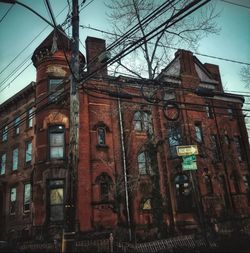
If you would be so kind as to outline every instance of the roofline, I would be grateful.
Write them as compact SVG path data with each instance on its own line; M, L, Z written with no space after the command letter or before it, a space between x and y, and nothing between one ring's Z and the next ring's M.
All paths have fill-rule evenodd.
M36 85L36 82L33 81L31 82L25 87L13 96L11 97L1 104L0 105L0 111L4 110L4 108L8 106L8 105L12 103L16 100L18 99L24 94L30 90L34 90Z

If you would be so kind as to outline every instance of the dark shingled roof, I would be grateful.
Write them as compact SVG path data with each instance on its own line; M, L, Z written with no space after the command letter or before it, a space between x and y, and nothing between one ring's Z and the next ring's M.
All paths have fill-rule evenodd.
M71 50L71 39L66 35L60 25L56 28L58 29L62 32L57 31L54 29L44 40L35 50L32 56L32 60L34 64L35 59L35 55L39 52L47 49L50 51L52 47L53 43L53 39L55 31L58 35L57 40L57 48L60 50L64 49L63 48L67 51Z

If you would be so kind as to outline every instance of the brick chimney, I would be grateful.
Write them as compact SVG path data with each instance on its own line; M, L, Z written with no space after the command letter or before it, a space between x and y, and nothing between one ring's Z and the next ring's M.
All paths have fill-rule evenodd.
M216 89L217 91L224 92L221 80L220 72L219 67L220 66L208 63L205 63L204 66L211 74L214 79L218 81L219 81L219 85Z
M197 76L197 74L195 68L193 53L189 51L181 49L177 49L179 50L175 53L176 58L179 54L180 55L180 59L181 73L183 75Z
M86 46L87 67L88 74L89 73L91 73L96 70L103 65L105 65L105 63L101 63L98 59L98 56L103 52L106 50L106 44L105 40L99 38L91 37L88 36L85 42ZM94 75L102 76L106 76L107 74L107 66L106 66L99 71Z

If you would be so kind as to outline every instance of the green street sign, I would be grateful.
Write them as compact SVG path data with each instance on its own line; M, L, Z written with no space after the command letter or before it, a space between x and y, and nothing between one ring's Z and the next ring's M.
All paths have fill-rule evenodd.
M196 156L194 155L190 155L188 156L182 156L183 162L183 163L188 164L194 162L196 162Z
M196 156L194 155L190 155L188 156L183 156L182 159L183 159L182 168L184 170L197 170Z
M197 170L197 166L196 162L194 162L190 164L186 164L182 163L182 167L183 171L190 170Z

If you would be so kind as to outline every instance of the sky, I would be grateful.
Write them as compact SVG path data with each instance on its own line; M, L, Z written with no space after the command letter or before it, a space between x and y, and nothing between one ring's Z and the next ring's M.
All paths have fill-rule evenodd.
M30 59L32 54L35 49L46 37L52 30L44 21L22 6L15 5L10 9L11 5L0 2L0 36L1 40L0 55L0 104L26 86L32 81L36 81L36 74L35 69ZM200 41L200 45L197 52L208 55L248 63L250 64L250 31L249 27L250 21L250 0L230 0L226 1L216 0L212 0L217 2L217 8L221 13L218 22L221 29L219 35L213 35ZM101 30L110 30L110 26L107 21L106 8L103 0L86 0L84 6L81 5L82 0L79 0L80 14L80 23L81 25L94 27ZM240 70L243 65L226 61L196 55L202 63L206 62L219 65L224 88L228 91L244 91L250 92L250 88L246 89L240 78ZM58 24L62 24L68 13L67 0L50 0L50 2ZM29 6L51 22L43 0L18 0ZM80 48L84 55L85 53L83 46L88 35L105 39L106 35L102 33L80 28L80 39L81 41ZM21 68L18 66L23 62L25 62ZM228 2L235 3L236 5L228 3ZM19 74L24 68L25 70Z

